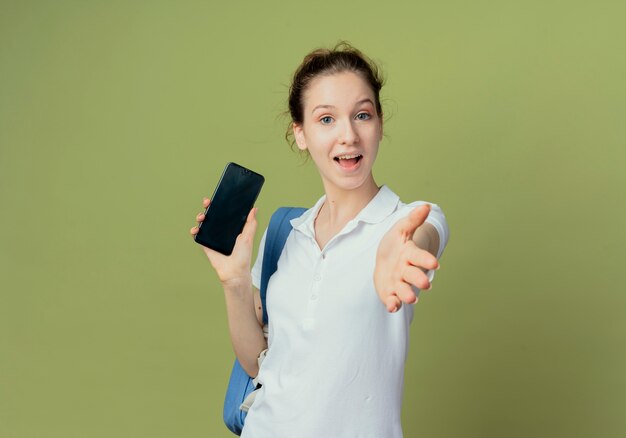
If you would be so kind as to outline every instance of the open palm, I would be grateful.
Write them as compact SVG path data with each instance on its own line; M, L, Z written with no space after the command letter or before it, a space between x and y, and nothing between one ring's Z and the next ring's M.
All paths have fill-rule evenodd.
M409 304L417 302L417 296L411 288L411 284L421 289L430 289L430 283L424 271L438 268L438 260L427 251L418 247L413 240L414 233L424 222L430 212L430 204L424 204L414 209L404 218L399 220L383 237L379 245L377 252L374 276L374 283L379 297L389 312L396 312L404 302Z

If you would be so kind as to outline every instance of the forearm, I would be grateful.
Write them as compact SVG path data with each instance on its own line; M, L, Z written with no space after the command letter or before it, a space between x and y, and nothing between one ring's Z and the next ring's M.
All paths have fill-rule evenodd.
M258 372L258 366L257 359L261 351L267 348L267 343L264 337L262 327L257 318L255 308L252 284L250 278L241 282L234 284L224 285L224 289L230 335L234 351L242 367L250 376L255 377Z

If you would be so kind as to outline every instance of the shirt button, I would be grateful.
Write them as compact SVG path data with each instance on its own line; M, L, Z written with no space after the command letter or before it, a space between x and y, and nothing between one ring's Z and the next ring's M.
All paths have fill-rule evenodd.
M316 281L320 281L321 279L321 278L320 274L315 274L313 278Z
M315 294L314 293L311 297L311 300L317 300L318 296Z
M326 254L322 254L322 259L326 259Z

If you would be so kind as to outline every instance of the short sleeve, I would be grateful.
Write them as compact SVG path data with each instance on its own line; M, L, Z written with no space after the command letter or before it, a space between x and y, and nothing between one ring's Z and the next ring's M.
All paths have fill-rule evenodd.
M261 278L263 259L264 250L267 231L267 228L263 234L259 246L256 260L251 270L252 284L255 287L260 290L261 284Z

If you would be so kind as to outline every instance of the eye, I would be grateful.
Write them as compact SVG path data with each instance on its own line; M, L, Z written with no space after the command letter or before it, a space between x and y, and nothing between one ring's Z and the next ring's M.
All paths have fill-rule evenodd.
M325 116L321 118L320 121L323 124L328 124L332 123L333 118L329 116Z
M356 119L361 120L369 120L371 117L372 116L368 113L366 112L362 112L356 115Z

